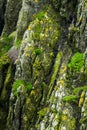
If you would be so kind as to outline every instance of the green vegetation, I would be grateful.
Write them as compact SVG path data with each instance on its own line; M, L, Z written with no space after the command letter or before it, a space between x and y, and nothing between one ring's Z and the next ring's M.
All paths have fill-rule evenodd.
M32 89L33 87L31 83L29 82L25 82L25 87L26 85L27 91L33 90Z
M72 56L71 61L68 65L68 66L71 70L76 72L80 71L80 70L84 65L84 58L83 53L78 52L76 53Z
M84 116L81 120L80 118L80 123L83 124L83 123L87 123L87 116Z
M12 38L10 37L5 37L1 39L0 40L0 56L6 53L6 51L7 53L9 49L10 49L12 45Z
M39 111L38 110L38 115L42 117L45 116L46 113L49 112L49 108L47 107L45 108L44 108Z
M18 90L19 86L23 86L26 87L27 92L28 91L32 90L33 87L32 86L30 82L25 82L22 80L16 80L13 84L13 92L15 96L18 96L17 88Z
M87 86L83 86L75 88L74 87L73 93L75 94L79 94L80 91L87 91Z
M34 35L33 36L34 40L40 40L40 33L42 32L43 28L41 25L41 24L38 23L38 24L34 26L33 31L34 29Z
M8 43L8 44L12 42L13 38L8 36L6 37L2 37L4 38L0 39L0 42L4 43Z
M15 47L18 48L20 47L22 40L21 39L17 39L15 43L14 44Z
M72 102L70 101L76 102L76 101L78 97L75 95L68 95L70 96L65 96L61 99L65 102Z
M0 66L10 63L10 60L7 54L6 53L4 54L0 57Z
M8 51L11 47L11 45L5 45L3 49L5 52L9 52Z
M23 80L16 80L13 84L13 92L16 97L18 95L17 91L18 87L24 84Z
M64 96L62 99L64 102L77 102L77 99L79 99L79 94L82 90L83 92L81 95L81 97L83 97L86 90L87 92L87 86L82 86L80 87L74 88L73 93L73 95Z
M39 48L37 48L36 50L35 48L35 53L36 55L40 55L42 52L43 51Z
M45 12L46 11L42 11L38 13L36 17L40 20L42 20L44 18Z
M57 55L55 62L53 71L53 75L52 75L49 87L50 90L49 91L47 99L49 99L49 97L52 91L55 79L56 79L57 72L58 72L61 61L62 56L62 52L59 52Z

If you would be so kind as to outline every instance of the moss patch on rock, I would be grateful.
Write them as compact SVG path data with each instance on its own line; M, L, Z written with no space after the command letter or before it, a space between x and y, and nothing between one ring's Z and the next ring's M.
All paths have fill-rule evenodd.
M79 72L80 71L83 66L84 68L84 57L83 53L78 52L74 54L71 59L70 64L69 62L68 66L72 71Z
M26 82L22 80L17 80L13 83L12 88L14 96L16 96L17 98L18 94L19 93L23 92L22 89L22 87L26 89L28 91L32 90L33 88L32 84L30 82Z
M11 63L10 62L10 60L7 54L8 53L4 54L0 57L0 66L7 64Z

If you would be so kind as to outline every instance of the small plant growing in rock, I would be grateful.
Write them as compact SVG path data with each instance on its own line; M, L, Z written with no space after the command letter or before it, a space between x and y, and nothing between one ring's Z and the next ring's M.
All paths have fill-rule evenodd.
M44 108L39 111L38 110L38 115L42 117L44 117L47 112L49 112L49 108L47 107Z
M10 63L10 60L7 54L6 53L4 54L0 57L0 66Z
M73 92L75 93L73 94L78 94L82 91L87 91L87 86L79 86L81 87L74 88Z
M13 84L13 92L16 97L18 95L17 91L18 87L24 84L23 80L16 80Z
M65 102L76 102L78 97L75 95L67 95L69 96L65 96L61 99Z
M44 18L45 12L46 11L42 11L38 13L37 16L38 19L41 20Z
M25 84L27 91L29 91L33 89L33 87L31 83L29 82L25 82Z
M22 39L21 41L21 39L17 39L15 43L14 44L15 47L18 48L20 47Z
M34 25L33 31L34 29L34 35L33 36L34 40L39 40L40 38L40 33L42 32L43 28L41 25L41 24L38 23L35 27Z
M7 37L3 37L5 38L0 39L0 56L4 54L5 52L6 54L11 47L12 39L12 38Z
M39 48L37 48L36 50L35 48L35 53L36 55L40 55L42 52L43 51Z
M83 53L78 52L76 53L72 56L71 61L68 65L68 66L71 70L76 72L80 71L80 70L84 65L84 58Z
M15 96L18 96L18 90L19 86L24 86L28 92L29 91L32 90L33 87L31 83L29 82L25 82L22 80L16 80L13 84L13 92Z

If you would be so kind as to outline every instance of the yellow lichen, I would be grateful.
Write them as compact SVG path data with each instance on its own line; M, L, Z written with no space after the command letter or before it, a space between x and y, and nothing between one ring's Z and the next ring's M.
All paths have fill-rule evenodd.
M81 94L81 97L84 97L85 96L85 92L84 90Z
M83 103L84 99L81 97L79 101L78 106L81 107Z
M78 106L81 107L84 101L85 91L83 91L80 96L80 97L79 101Z
M55 92L58 88L56 85L54 88Z
M25 122L29 120L28 119L27 116L24 116L23 118Z
M66 115L62 115L62 121L66 121L67 120L67 116Z
M29 32L31 29L31 27L29 25L28 28Z
M58 82L62 85L64 85L64 80L62 79Z
M33 0L37 3L39 0Z
M63 71L64 73L67 69L67 67L65 66L63 66Z
M43 24L43 21L41 19L40 24Z
M33 95L35 95L35 91L33 89L30 94Z

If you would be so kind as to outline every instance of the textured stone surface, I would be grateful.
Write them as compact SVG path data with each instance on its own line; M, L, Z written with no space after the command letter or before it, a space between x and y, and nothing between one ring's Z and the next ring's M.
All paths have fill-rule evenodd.
M12 0L14 1L8 0L7 2L5 16L5 23L3 31L2 36L6 36L13 32L14 31L15 31L18 18L20 9L21 9L21 2L23 1L19 0Z
M6 4L7 0L0 0L0 35L1 35L4 25L4 17L6 6Z
M18 11L13 5L17 4L17 0L12 2L9 0L6 7L6 12L5 19L8 19L8 23L9 24L5 23L4 27L3 36L7 35L11 32L11 35L5 38L0 38L0 49L1 47L0 56L0 105L0 129L15 130L87 130L87 67L87 47L86 43L87 39L87 0L80 0L76 1L68 0L49 0L51 1L43 0L22 0L22 9L20 5L20 12L17 16L17 19L15 19L15 14L13 17L10 10L14 8L15 12ZM7 45L15 45L9 50ZM12 21L10 30L7 28ZM13 35L14 33L12 33L14 29L16 29L14 37ZM10 61L7 55L7 51L11 60ZM3 108L5 102L6 109ZM12 22L13 18L17 21ZM13 68L16 64L16 70ZM10 39L10 43L8 38L15 37ZM6 128L2 125L5 124ZM14 28L13 26L14 22L15 24ZM5 42L7 38L7 43ZM15 77L13 76L15 72ZM9 102L9 107L7 105ZM12 63L13 60L14 66Z

